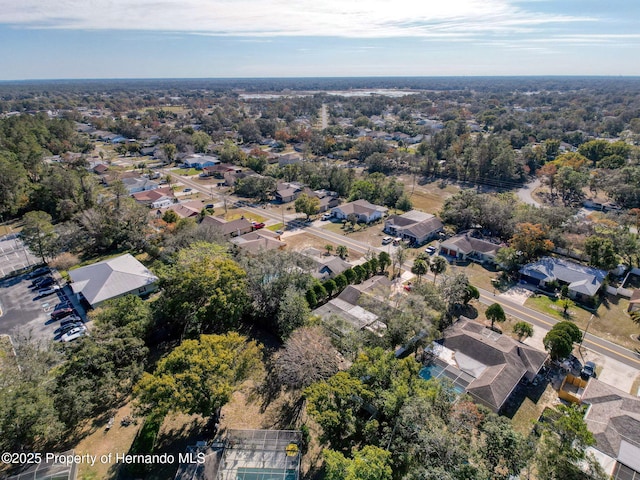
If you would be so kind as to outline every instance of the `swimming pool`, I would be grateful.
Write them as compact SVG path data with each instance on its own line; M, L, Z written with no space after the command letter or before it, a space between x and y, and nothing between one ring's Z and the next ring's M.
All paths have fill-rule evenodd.
M433 363L423 367L419 372L419 376L425 380L429 380L433 378L437 379L442 377L449 378L453 383L455 391L460 394L465 394L465 386L461 385L458 380L460 380L458 376L447 371L443 366Z

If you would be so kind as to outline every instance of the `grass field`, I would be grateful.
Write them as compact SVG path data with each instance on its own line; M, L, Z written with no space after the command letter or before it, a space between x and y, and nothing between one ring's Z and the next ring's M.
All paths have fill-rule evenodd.
M188 168L190 169L182 168L173 168L175 169L171 169L171 172L178 175L185 176L191 176L198 175L203 172L202 171L194 168Z
M339 244L328 241L303 232L287 236L282 239L287 245L287 250L300 251L307 248L314 248L324 252L325 250L325 245L332 245L335 253L336 248ZM362 257L362 254L351 249L348 249L348 256L347 261L353 261Z
M425 212L435 214L440 211L445 200L460 190L459 186L448 184L442 188L440 182L431 182L421 185L417 183L413 184L413 178L409 176L401 176L400 179L405 185L405 192L409 195L414 208Z
M252 212L249 212L243 209L239 208L227 208L227 215L224 215L225 220L230 221L238 219L243 217L251 221L260 222L264 222L268 219Z
M630 318L627 312L629 303L627 299L607 295L595 314L589 326L588 332L630 349L640 348L640 341L636 340L640 329ZM563 309L558 300L541 295L536 297L530 297L524 305L547 314L559 320L566 320L562 314ZM573 321L581 330L585 329L592 313L576 305L569 308L569 320Z

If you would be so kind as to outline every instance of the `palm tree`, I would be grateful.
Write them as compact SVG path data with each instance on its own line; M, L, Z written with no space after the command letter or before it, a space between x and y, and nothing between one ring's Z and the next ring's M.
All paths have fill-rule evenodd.
M429 267L430 271L434 274L434 284L436 281L436 276L445 272L448 264L447 260L443 257L438 255L439 256L432 257Z
M494 330L494 324L496 321L500 323L504 322L506 320L506 316L504 311L501 305L496 302L488 307L485 313L486 318L491 321L491 329Z
M348 255L348 250L346 246L344 245L338 245L336 249L336 253L340 258L344 260Z
M425 260L421 258L417 258L414 263L411 269L411 272L416 275L418 279L419 284L422 276L428 272L429 266Z
M326 244L325 247L324 247L327 253L327 255L330 255L333 250L333 246L330 244Z

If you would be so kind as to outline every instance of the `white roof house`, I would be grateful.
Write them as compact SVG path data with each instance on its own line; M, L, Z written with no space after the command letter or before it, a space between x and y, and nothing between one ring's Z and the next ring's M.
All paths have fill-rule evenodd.
M129 294L142 295L155 291L158 278L130 254L126 254L121 256L69 271L69 275L72 281L71 286L75 294L82 297L94 308L108 300Z

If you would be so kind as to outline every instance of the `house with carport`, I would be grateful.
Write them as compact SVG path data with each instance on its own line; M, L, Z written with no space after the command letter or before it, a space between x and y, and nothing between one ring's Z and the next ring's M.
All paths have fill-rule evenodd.
M332 216L338 219L346 220L349 215L353 214L357 216L359 223L367 223L367 224L380 219L387 213L388 209L385 207L373 204L363 199L361 199L340 205L331 209Z

